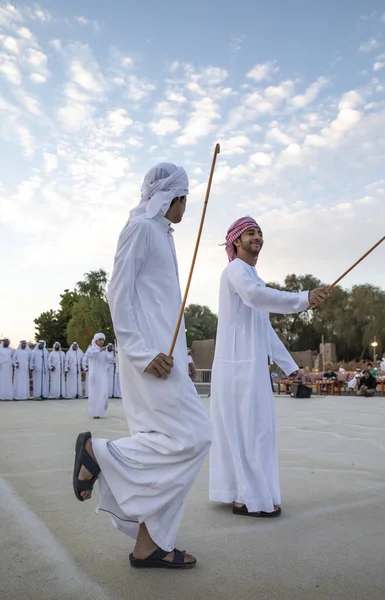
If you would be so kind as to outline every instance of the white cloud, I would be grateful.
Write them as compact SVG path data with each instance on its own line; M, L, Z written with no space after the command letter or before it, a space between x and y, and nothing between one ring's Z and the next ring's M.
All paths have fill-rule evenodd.
M144 79L142 79L134 75L130 75L128 79L128 97L132 100L137 102L146 98L156 89L154 84L150 83Z
M29 79L35 83L44 83L47 81L47 77L39 73L32 73L29 75Z
M373 64L373 69L374 71L378 71L385 67L385 62L382 62L378 61Z
M266 152L258 152L250 156L250 161L254 164L260 166L271 166L272 164L273 156L275 155L264 153Z
M335 120L329 126L322 129L319 135L308 135L305 140L305 145L319 148L324 147L336 146L340 145L346 134L357 125L363 115L360 111L348 108L342 108L339 112Z
M290 80L285 80L280 85L267 87L264 91L264 96L269 99L277 100L281 100L289 98L293 93L294 83Z
M83 65L81 61L77 59L72 59L70 66L70 72L72 76L72 80L85 90L88 92L96 93L100 93L103 89L103 85L101 77L98 72L97 68L92 69L88 69Z
M343 95L340 101L339 106L339 110L348 109L353 109L361 105L364 101L361 95L355 90L351 90Z
M230 47L232 53L235 54L239 52L242 48L243 41L244 42L247 38L248 37L244 34L240 34L242 35L235 36L231 36Z
M11 24L23 21L23 16L21 11L9 2L1 6L0 7L0 25L4 27L10 27Z
M11 56L5 53L0 53L0 73L12 84L17 86L21 85L22 79L21 72L15 61L14 57Z
M21 51L22 47L22 40L19 40L9 35L0 35L0 41L5 50L12 53L16 55L19 55Z
M187 103L187 99L179 92L168 90L166 93L166 98L171 102L175 102L179 104Z
M244 135L240 135L238 136L234 136L220 141L221 149L221 156L231 156L245 154L246 148L251 146L250 140Z
M107 116L107 121L113 135L119 136L122 135L127 128L128 127L133 124L133 120L129 117L127 111L122 108L118 108L111 111Z
M100 30L100 24L95 20L90 20L86 18L83 16L77 16L76 18L75 16L75 21L79 24L86 26L89 25L93 28L95 32L99 32Z
M255 81L259 82L263 80L271 78L272 73L277 71L278 69L276 66L276 61L268 61L268 62L261 64L256 65L247 73L247 77Z
M268 130L266 135L266 139L269 141L281 144L286 146L292 143L293 142L292 138L275 126Z
M297 95L292 98L291 103L294 107L299 108L303 108L314 101L317 97L321 90L325 87L329 80L325 77L319 77L316 81L311 84L306 90L304 94Z
M31 94L21 90L17 94L20 103L23 104L26 109L30 114L38 116L42 113L41 112L39 102L37 98Z
M24 151L24 155L27 157L32 157L34 153L36 145L35 139L31 133L26 125L18 124L16 127L16 133L19 139L19 141Z
M359 48L361 52L368 53L378 49L382 44L377 40L373 38L361 44Z
M17 30L17 32L20 37L30 41L34 39L34 37L32 33L27 27L23 26Z
M173 133L179 130L180 126L179 122L175 119L167 117L165 117L156 122L150 123L150 128L156 135L163 136Z
M179 109L178 105L174 104L170 104L169 102L162 101L157 104L155 108L155 112L158 114L168 116L174 116L178 114L179 110Z
M215 127L214 122L219 119L220 115L218 111L218 107L211 98L207 97L193 102L194 110L183 130L182 135L176 139L177 144L182 146L195 144L200 139L206 137Z
M45 151L43 154L44 162L44 168L46 173L48 174L55 170L58 166L58 156L49 152Z

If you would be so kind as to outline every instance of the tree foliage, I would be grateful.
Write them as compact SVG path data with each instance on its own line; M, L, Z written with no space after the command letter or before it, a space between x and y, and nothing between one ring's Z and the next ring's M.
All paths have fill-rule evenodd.
M378 356L385 348L385 292L379 288L370 284L354 286L350 291L337 286L333 290L330 297L322 306L310 311L303 312L298 315L271 315L272 324L282 335L289 350L295 351L302 350L318 350L323 334L325 342L330 342L336 344L337 356L341 359L347 361L372 357L371 343L376 336L379 345L377 351ZM284 286L272 283L267 285L283 290L297 292L311 289L324 285L321 281L310 275L298 276L291 274L286 277Z
M385 291L365 283L348 290L338 287L334 288L330 297L321 307L295 315L271 315L271 322L290 351L318 350L323 335L326 342L335 342L339 359L349 361L372 357L371 343L375 336L378 343L377 354L381 356L385 348ZM64 346L76 340L84 350L88 345L93 334L98 331L105 332L108 341L114 341L113 326L106 297L108 278L106 271L101 269L87 272L82 280L77 283L74 290L65 289L60 296L59 309L46 311L35 319L36 339L45 339L49 348L57 340ZM215 339L217 326L217 316L206 306L191 304L185 308L185 319L187 342L190 347L194 340ZM296 292L312 289L323 285L319 279L309 274L298 276L294 274L288 274L283 285L272 283L267 285L281 290Z
M109 341L113 341L114 335L111 317L106 297L108 277L104 269L85 273L83 281L78 281L74 290L65 289L60 296L59 310L51 310L43 313L34 320L36 332L35 339L45 339L49 348L55 341L59 341L64 348L76 340L84 350L88 345L94 333L98 331L104 332Z
M217 316L208 307L195 304L191 304L186 307L184 315L186 328L187 345L191 346L192 342L196 340L214 339L216 335L217 323Z

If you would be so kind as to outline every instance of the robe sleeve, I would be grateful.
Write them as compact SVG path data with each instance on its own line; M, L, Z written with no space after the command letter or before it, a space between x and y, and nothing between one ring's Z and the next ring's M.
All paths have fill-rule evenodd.
M144 263L148 251L149 237L149 231L145 221L135 221L127 224L119 239L113 272L108 292L108 299L115 332L119 346L119 351L123 353L135 367L144 372L147 367L160 352L160 350L147 347L146 343L136 321L134 306L135 288L136 279L141 268Z
M33 370L35 365L35 353L33 352L31 353L30 362L30 366L29 364L30 370Z
M306 309L309 303L309 292L307 291L296 293L281 291L272 288L261 286L251 275L248 269L244 266L240 260L235 260L227 270L227 277L233 289L240 297L245 304L252 308L280 314L290 314L302 311Z
M17 352L16 350L13 354L12 361L13 366L16 367L16 365L18 362L17 356L18 356Z
M288 376L294 372L298 370L298 366L295 362L275 331L271 326L269 332L270 342L270 346L272 355L271 357L274 363L276 363L284 373Z
M65 372L68 372L69 368L69 359L68 352L69 352L68 350L65 356L64 363L64 368Z
M48 369L51 370L53 366L52 363L52 358L51 360L52 352L50 352L48 358Z
M86 352L86 356L88 359L93 358L97 355L100 354L101 350L100 349L90 345Z

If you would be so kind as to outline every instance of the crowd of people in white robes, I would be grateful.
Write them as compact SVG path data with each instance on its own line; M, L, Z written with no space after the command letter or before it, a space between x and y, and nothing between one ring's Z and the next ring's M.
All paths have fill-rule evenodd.
M32 351L26 340L21 340L16 350L11 348L10 340L6 338L0 343L0 400L54 399L61 398L89 398L89 354L82 351L77 342L73 342L67 352L63 351L59 342L55 342L51 351L47 350L45 340L39 340ZM115 349L113 344L108 344L106 348L106 375L107 397L121 398L120 384ZM85 376L85 385L83 390L83 372Z

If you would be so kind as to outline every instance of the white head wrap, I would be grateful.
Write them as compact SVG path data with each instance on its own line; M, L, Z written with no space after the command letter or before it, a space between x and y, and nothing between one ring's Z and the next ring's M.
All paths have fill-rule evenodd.
M43 349L46 349L46 342L43 340L39 340L36 344L33 351L37 351L41 349L39 349L39 344L43 344Z
M17 350L24 350L21 347L22 343L25 343L26 345L25 352L26 350L29 354L31 352L30 348L26 340L21 340L17 348Z
M101 339L105 340L105 335L102 333L96 333L93 338L92 343L91 341L91 346L94 346L94 348L97 344L96 343L97 340Z
M171 163L159 163L149 170L144 178L141 190L141 200L138 206L130 212L130 218L145 214L147 218L152 218L158 215L164 216L169 208L173 199L177 197L186 196L188 193L189 183L187 174L183 167L178 167Z

